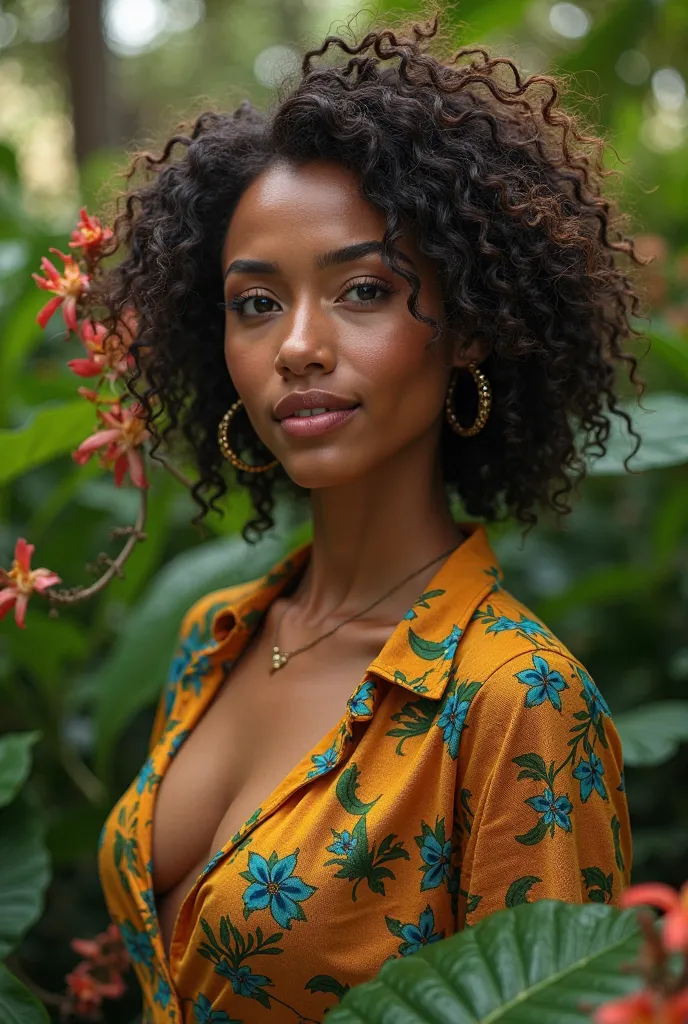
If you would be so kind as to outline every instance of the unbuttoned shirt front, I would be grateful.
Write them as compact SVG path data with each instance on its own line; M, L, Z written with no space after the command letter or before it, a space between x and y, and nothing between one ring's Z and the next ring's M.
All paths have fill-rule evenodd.
M374 977L387 960L409 956L496 911L537 898L615 903L628 881L631 852L620 743L606 701L585 668L549 629L503 587L503 576L482 524L463 523L469 537L445 561L360 679L354 679L339 722L311 749L202 870L179 908L168 959L161 940L152 885L151 834L157 790L168 766L224 682L269 607L309 558L310 543L299 548L259 580L206 595L189 610L181 625L178 647L158 706L146 761L103 825L97 858L108 911L120 928L143 993L143 1024L292 1024L321 1021L349 988Z

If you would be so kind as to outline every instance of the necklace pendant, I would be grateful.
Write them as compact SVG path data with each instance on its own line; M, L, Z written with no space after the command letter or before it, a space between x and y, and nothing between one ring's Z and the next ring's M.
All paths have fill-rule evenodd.
M272 658L272 667L274 672L286 664L289 656L288 652L281 652L278 646L274 646Z

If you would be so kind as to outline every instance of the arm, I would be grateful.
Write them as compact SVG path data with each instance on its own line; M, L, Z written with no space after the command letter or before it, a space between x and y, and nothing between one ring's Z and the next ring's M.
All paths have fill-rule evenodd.
M456 801L461 837L461 873L457 928L472 924L489 913L528 899L554 898L579 903L586 901L616 903L629 878L631 851L628 813L623 784L621 746L605 700L586 671L573 657L558 651L537 649L514 656L489 675L473 703L461 745Z

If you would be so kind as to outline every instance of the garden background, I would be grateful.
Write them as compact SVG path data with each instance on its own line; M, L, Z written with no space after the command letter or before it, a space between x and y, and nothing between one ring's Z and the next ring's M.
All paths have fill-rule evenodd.
M640 275L650 315L640 372L648 383L643 412L632 413L645 442L628 475L621 462L632 447L619 430L606 457L592 464L573 513L559 529L549 517L525 541L513 525L489 528L510 589L535 610L584 663L605 694L623 737L635 849L633 879L681 883L688 875L688 508L688 8L684 0L583 0L577 4L530 0L466 0L445 8L443 27L455 43L482 42L515 58L527 72L555 69L571 75L569 99L614 144L606 163L621 170L616 188L642 252L657 257ZM0 564L9 567L19 535L36 545L35 565L48 565L70 585L90 582L86 567L102 551L117 552L110 530L134 523L139 498L133 487L118 487L94 462L77 467L70 454L93 427L93 409L79 397L66 360L81 354L58 313L43 332L35 319L46 298L30 278L51 245L64 250L83 203L95 214L118 187L126 149L156 146L179 121L208 106L234 107L245 95L266 106L281 72L292 68L300 52L360 10L353 27L366 25L366 10L346 0L5 0L0 9ZM189 522L196 509L180 482L153 468L147 535L118 577L95 599L49 617L45 601L33 600L22 632L8 614L0 628L0 752L0 950L12 972L36 989L59 993L78 958L68 940L101 932L109 923L96 872L97 839L107 812L141 766L158 694L163 686L182 612L209 589L259 575L308 530L294 509L283 508L275 535L248 549L238 534L248 508L242 497L229 500L225 517L209 516L205 538ZM139 998L133 976L125 999L104 1006L104 1020L124 1024L137 1019ZM411 0L391 9L421 13Z

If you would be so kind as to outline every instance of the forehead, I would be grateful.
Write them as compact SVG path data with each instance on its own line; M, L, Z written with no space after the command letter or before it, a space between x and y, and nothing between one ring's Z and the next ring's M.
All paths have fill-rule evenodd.
M382 238L386 222L384 214L363 198L359 193L358 180L355 173L331 162L317 161L300 167L284 164L271 166L252 182L240 199L229 224L223 249L223 260L226 264L235 255L268 255L267 251L258 253L257 247L263 250L298 247L320 252L351 240Z

